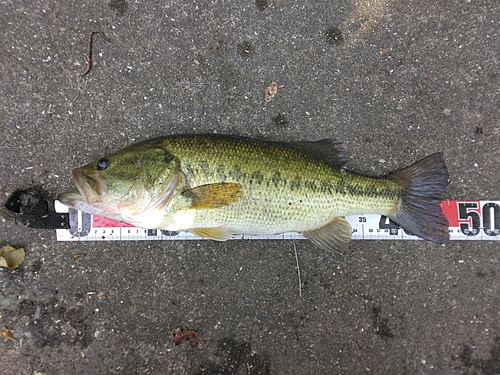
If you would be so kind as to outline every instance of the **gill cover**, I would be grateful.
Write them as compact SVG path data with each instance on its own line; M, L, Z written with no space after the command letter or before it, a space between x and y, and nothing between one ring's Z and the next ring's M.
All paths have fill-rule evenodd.
M86 199L88 204L99 205L102 210L125 214L126 216L139 213L145 210L162 208L167 204L173 190L177 184L179 176L179 163L177 159L161 147L156 147L142 143L127 148L75 170L74 174L82 196Z

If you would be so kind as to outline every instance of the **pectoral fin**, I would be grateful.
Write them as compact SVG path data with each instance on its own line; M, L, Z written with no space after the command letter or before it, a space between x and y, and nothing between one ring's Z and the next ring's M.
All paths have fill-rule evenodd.
M336 217L328 224L318 229L302 232L302 235L309 239L317 246L326 250L330 250L345 251L351 238L352 228L345 218L341 217Z
M201 209L212 208L220 208L232 204L242 196L241 185L237 183L225 182L217 183L197 186L184 191L183 195L192 199L192 203L191 208Z
M229 233L226 228L220 227L213 227L211 228L198 228L190 229L189 231L195 235L203 238L207 238L219 241L225 241L231 238L233 233Z

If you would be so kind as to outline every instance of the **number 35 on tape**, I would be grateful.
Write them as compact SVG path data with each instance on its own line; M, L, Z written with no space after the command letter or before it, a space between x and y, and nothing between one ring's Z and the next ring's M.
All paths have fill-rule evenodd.
M161 230L151 230L136 228L129 224L106 218L92 215L66 207L59 202L55 201L56 212L68 212L70 229L57 229L57 240L62 241L109 241L116 240L120 241L135 240L198 240L199 238L189 233L183 232L169 232ZM443 212L449 223L450 240L500 240L500 201L482 201L460 200L458 201L442 201L441 205ZM369 215L358 215L345 217L352 227L352 238L356 240L418 240L419 238L407 232L401 227L384 216L371 214ZM286 233L278 235L252 236L242 235L232 237L238 239L304 239L299 233Z
M449 225L450 239L492 239L490 240L500 239L500 201L474 201L469 200L465 201L443 201L442 206L443 212L448 219Z

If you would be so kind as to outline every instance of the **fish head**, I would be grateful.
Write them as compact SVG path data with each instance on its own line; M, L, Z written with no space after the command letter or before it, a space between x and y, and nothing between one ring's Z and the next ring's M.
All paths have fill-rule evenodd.
M146 143L140 143L99 159L93 162L73 170L73 176L79 192L68 192L59 196L59 200L67 206L96 215L104 216L133 223L136 216L154 210L163 210L170 200L180 178L180 161L160 146L153 146Z

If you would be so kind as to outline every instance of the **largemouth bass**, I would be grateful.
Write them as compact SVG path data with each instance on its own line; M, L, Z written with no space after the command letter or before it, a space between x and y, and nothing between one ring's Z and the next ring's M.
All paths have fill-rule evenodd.
M448 172L441 153L434 154L406 168L383 177L368 177L344 169L347 158L337 141L328 139L312 142L274 142L234 136L213 135L174 135L141 142L72 171L79 191L62 194L59 199L62 203L85 212L124 221L141 228L174 231L188 231L198 236L223 241L235 234L274 234L288 232L299 232L323 249L344 251L350 241L352 230L344 215L378 213L388 217L408 231L422 238L438 243L448 242L448 223L442 212L440 205L448 187Z

